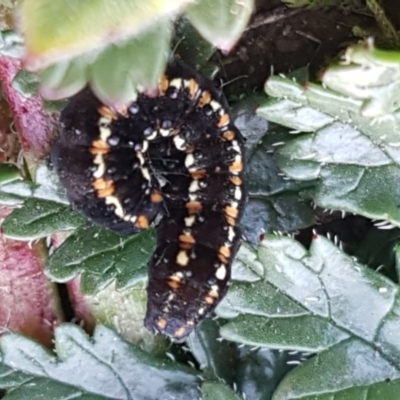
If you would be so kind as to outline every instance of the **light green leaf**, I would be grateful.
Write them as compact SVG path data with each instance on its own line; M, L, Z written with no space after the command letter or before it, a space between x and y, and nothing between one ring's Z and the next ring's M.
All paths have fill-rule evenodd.
M189 20L204 38L223 51L229 52L240 37L248 22L254 8L254 0L244 0L240 1L234 0L201 0L186 8L186 15Z
M350 211L371 218L387 220L400 227L400 212L395 199L399 196L397 183L400 177L400 151L398 133L400 129L400 119L397 113L372 119L361 116L362 101L340 94L310 83L304 87L289 79L278 77L271 77L266 84L266 91L271 95L282 99L269 100L257 110L261 115L270 120L282 123L296 130L316 131L312 134L303 135L288 142L279 151L278 165L291 178L303 181L319 180L314 195L314 202L322 208ZM324 114L325 118L310 119L307 110ZM292 110L283 114L276 110Z
M145 398L154 399L168 397L180 400L194 399L199 397L199 379L194 371L174 363L156 359L121 339L112 331L102 326L97 327L91 339L79 327L72 325L63 325L55 330L55 343L57 356L36 343L17 334L10 333L3 335L0 341L3 368L12 367L11 379L7 380L5 376L0 381L4 388L10 389L13 399L21 399L29 387L38 385L40 389L30 392L29 400L43 399L43 393L49 393L49 400L80 398L93 400L110 399L120 400ZM15 377L15 373L22 373L26 375ZM25 376L30 378L24 382Z
M122 44L114 45L110 46L100 54L92 66L90 73L90 81L93 90L98 97L105 102L123 105L136 99L136 88L139 84L145 87L155 87L166 64L172 30L171 21L166 20L158 22L157 26L145 32L138 37Z
M150 0L145 3L141 0L97 0L89 2L83 2L79 0L28 0L23 2L20 12L26 47L26 64L32 69L39 69L52 64L72 58L85 52L100 49L111 43L115 43L140 33L151 26L157 25L160 19L173 16L188 3L188 0L170 0L164 1Z

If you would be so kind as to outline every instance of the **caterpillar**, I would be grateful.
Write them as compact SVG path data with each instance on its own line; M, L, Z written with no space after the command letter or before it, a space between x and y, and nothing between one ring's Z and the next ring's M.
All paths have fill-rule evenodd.
M164 75L160 79L156 96L140 92L135 101L122 109L115 109L104 104L87 88L71 98L60 115L60 130L51 150L51 160L72 205L93 222L122 235L136 234L156 221L156 248L148 264L147 309L144 324L150 331L162 333L176 340L184 339L217 305L226 293L230 277L231 265L241 241L241 234L238 225L246 198L243 182L244 166L244 139L233 123L226 99L213 83L181 61L174 59L169 62Z

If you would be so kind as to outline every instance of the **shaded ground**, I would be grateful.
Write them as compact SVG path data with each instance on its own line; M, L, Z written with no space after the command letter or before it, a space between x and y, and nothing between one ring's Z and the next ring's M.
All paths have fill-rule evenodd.
M234 93L250 93L256 90L261 90L264 82L272 70L276 73L286 72L309 65L311 74L315 75L342 50L349 44L357 40L352 31L353 27L358 26L369 31L375 27L375 18L365 10L352 10L335 7L327 7L318 9L296 8L287 8L278 0L261 1L256 13L244 35L235 48L233 52L226 56L218 54L215 60L221 67L220 76L225 82L242 75L247 77L239 80L227 86L224 90L228 96Z

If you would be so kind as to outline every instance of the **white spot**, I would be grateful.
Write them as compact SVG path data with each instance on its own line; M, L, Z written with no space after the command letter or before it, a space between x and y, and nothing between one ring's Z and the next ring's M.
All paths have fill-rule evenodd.
M211 285L210 289L213 291L218 292L219 290L219 289L218 285Z
M123 218L125 221L129 221L132 217L132 215L130 214L126 214Z
M205 309L206 308L202 307L198 309L198 313L199 315L203 315L205 311Z
M186 168L189 168L191 166L195 163L195 159L192 153L191 153L187 154L187 155L185 159L185 164Z
M185 140L179 136L178 135L173 138L173 139L175 146L178 150L185 150L186 146Z
M103 125L109 125L111 123L111 119L110 119L106 117L101 117L99 120L99 125L98 123L99 127L101 125L105 126Z
M213 110L216 111L220 109L221 107L221 106L217 101L213 100L209 103Z
M137 220L137 216L135 215L131 217L130 222L135 223Z
M238 202L234 201L233 200L230 204L231 207L234 208L238 208L239 204Z
M176 258L176 261L178 265L183 266L187 266L189 262L189 258L187 252L184 250L180 250Z
M228 233L228 239L231 243L235 237L235 232L233 227L231 226L229 226Z
M142 147L141 152L144 153L148 150L149 144L147 140L144 140L142 144Z
M234 198L237 200L240 200L242 197L242 192L239 186L236 186L234 194Z
M107 128L100 126L100 139L105 142L107 141L108 137L112 136L111 135L111 130L108 128Z
M166 137L170 136L170 135L172 131L170 130L164 129L160 129L160 133L162 137Z
M215 273L215 277L220 280L224 280L226 276L227 272L225 265L221 264L219 268L217 269Z
M98 167L94 173L93 172L93 177L97 179L102 177L104 175L106 166L105 165L102 155L96 155L96 156L94 160L94 164L98 165Z
M157 136L157 131L154 130L148 137L147 135L147 140L154 140Z
M143 165L145 162L144 158L141 152L137 152L136 155L139 161L140 165Z
M198 197L197 196L196 194L189 194L189 200L192 201L196 201Z
M196 215L192 215L190 216L185 218L185 226L188 227L192 227L196 220Z
M200 189L199 182L197 179L195 179L191 181L189 188L189 192L196 192Z
M124 211L120 202L118 198L114 196L107 196L105 199L105 203L108 205L114 205L115 207L114 213L119 217L122 218L124 217Z
M171 86L173 87L177 87L175 88L180 89L184 86L183 85L182 79L178 78L176 78L172 80L169 84L170 88Z
M173 292L171 292L168 297L167 300L167 302L170 302L174 299L175 295Z
M234 140L230 143L232 144L232 148L238 153L241 154L241 150L239 145L237 141L235 140Z
M150 177L149 169L147 167L143 167L142 169L141 167L141 171L143 176L147 181L151 181L151 175Z

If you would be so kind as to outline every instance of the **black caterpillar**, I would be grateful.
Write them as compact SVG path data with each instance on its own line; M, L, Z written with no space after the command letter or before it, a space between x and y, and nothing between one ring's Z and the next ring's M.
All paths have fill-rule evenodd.
M72 204L94 222L120 234L132 234L148 227L157 216L161 216L157 229L157 247L148 264L149 281L147 311L144 323L149 330L161 332L175 339L180 339L188 335L201 320L216 307L227 291L232 261L239 247L241 234L237 226L246 197L243 185L243 137L232 122L227 103L222 93L214 87L213 83L180 61L172 60L160 81L157 96L153 97L140 92L135 102L123 109L116 110L102 104L88 88L74 96L61 114L61 131L52 148L51 159Z

